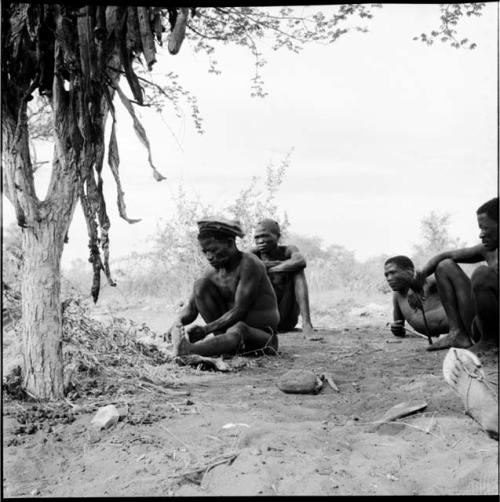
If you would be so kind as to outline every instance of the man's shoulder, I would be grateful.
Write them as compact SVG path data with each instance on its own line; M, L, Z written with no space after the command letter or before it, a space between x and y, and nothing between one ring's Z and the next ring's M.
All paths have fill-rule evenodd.
M265 270L265 266L258 256L252 252L250 251L242 251L242 264L248 264L247 266L262 268Z
M294 244L289 243L284 245L281 245L277 246L281 249L289 251L299 251L299 247Z
M408 296L408 291L393 291L393 300L397 302L407 300Z
M279 245L278 247L280 259L282 260L290 258L291 256L294 252L299 252L299 248L296 245L292 244L288 244L284 245Z

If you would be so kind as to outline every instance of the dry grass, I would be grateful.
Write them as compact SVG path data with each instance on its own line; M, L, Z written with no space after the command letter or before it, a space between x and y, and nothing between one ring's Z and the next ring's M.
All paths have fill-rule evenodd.
M68 397L75 398L86 394L97 395L116 389L123 393L135 391L139 388L166 392L167 388L175 386L177 381L173 371L175 365L170 352L156 343L157 336L147 325L138 323L119 317L112 317L105 323L90 317L84 301L80 298L65 301L63 316L63 346L64 382ZM19 321L20 305L20 298L10 297L9 302L9 310L17 320L10 327L7 338L14 338L18 344L21 339L21 326Z

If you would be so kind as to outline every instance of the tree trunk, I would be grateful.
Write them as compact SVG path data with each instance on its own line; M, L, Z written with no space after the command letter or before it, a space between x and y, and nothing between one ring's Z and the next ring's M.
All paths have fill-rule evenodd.
M71 147L65 149L60 162L60 150L54 153L54 167L47 200L41 201L36 196L29 152L28 131L24 123L20 127L15 118L5 114L2 118L2 144L4 156L3 174L5 195L13 203L22 232L23 272L21 281L24 367L23 372L24 387L29 394L39 399L58 399L63 397L62 322L62 312L60 294L60 265L64 242L74 211L77 199L77 189L74 179L76 153Z
M63 397L62 322L62 313L60 297L60 263L65 236L61 234L61 228L67 227L55 218L51 220L44 220L34 227L27 227L23 232L24 265L21 290L22 296L22 305L24 360L24 386L28 393L40 399L55 399Z

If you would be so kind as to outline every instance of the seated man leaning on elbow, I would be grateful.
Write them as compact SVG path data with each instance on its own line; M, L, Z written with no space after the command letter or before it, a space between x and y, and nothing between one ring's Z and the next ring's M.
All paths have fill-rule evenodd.
M499 301L498 250L498 225L499 213L498 196L481 205L476 212L481 244L474 246L441 253L433 257L416 275L417 283L421 283L434 272L440 297L447 314L449 326L449 334L427 349L436 350L457 347L467 348L474 353L485 353L498 351L499 337ZM471 278L467 276L458 263L482 263L473 272Z
M174 356L193 354L204 356L232 355L246 353L264 349L266 353L276 353L278 346L276 331L279 319L276 297L266 271L264 264L252 254L240 251L235 244L235 237L244 235L238 222L224 219L211 219L198 222L199 233L198 239L201 249L209 264L208 268L199 280L195 281L192 294L186 306L181 310L169 331L172 335L173 351ZM207 325L194 325L188 328L186 338L183 327L195 321L199 313ZM207 337L211 333L216 336Z
M307 338L314 336L314 332L310 317L308 289L305 273L306 261L295 245L278 245L281 234L279 224L271 219L263 219L256 226L254 236L256 247L251 250L264 264L277 297L280 320L278 327L278 332L290 331L298 324L299 312L302 317L302 327L303 335Z
M416 332L429 336L438 336L449 331L447 315L439 296L434 278L430 278L422 285L425 307L425 311L422 310L421 296L410 288L414 284L415 270L413 262L407 256L399 255L388 259L384 265L384 274L389 285L393 291L393 322L391 326L392 333L397 336L405 336L405 320Z
M431 334L448 333L427 348L427 350L438 350L452 347L467 348L474 353L481 354L498 351L499 337L498 270L498 196L481 205L476 212L480 233L481 244L474 246L441 253L431 258L421 271L414 272L413 267L406 263L406 271L396 269L386 262L385 273L390 286L396 291L394 298L394 323L391 328L394 334L405 334L401 327L405 319L418 331L422 333L418 326L422 327L411 311L411 305L406 306L404 298L410 298L418 311L419 302L423 306ZM479 263L483 261L487 263L476 267L470 279L457 263ZM434 280L438 295L437 300L428 285L430 274L434 274ZM443 308L446 316L446 322L442 319ZM442 309L437 309L439 299Z

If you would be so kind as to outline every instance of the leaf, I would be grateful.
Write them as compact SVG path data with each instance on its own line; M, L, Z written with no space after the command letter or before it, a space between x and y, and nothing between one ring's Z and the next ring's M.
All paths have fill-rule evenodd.
M125 95L118 85L116 89L122 102L133 119L133 123L134 129L139 139L143 144L146 148L148 152L148 161L150 165L153 170L153 175L156 181L161 181L167 179L158 172L153 163L152 160L151 150L149 140L143 127L136 115L131 102Z
M121 60L129 86L135 99L139 104L143 105L143 91L141 87L137 76L134 71L132 66L133 50L138 50L135 44L140 44L140 40L135 42L133 39L134 21L131 17L131 12L135 12L131 7L127 12L127 31L122 33L122 37L120 43L120 52ZM137 18L135 21L135 28L137 28ZM137 30L137 37L141 36Z
M135 53L139 53L143 51L141 36L139 28L139 22L136 8L128 6L127 11L127 15L126 46L128 51L132 51Z
M113 121L108 149L108 162L117 186L117 203L120 216L127 222L132 224L141 221L140 219L129 219L126 213L126 206L124 200L124 192L121 186L121 182L119 174L119 164L120 162L118 148L116 137L115 120Z
M169 38L168 47L170 54L174 55L178 53L180 49L185 36L187 22L188 16L188 8L180 8L177 17L174 27Z
M151 29L150 19L149 12L149 8L145 7L137 7L137 11L139 23L139 28L142 41L143 52L148 66L148 70L151 70L152 65L156 62L156 54L153 33Z
M13 48L13 55L16 59L19 53L20 44L22 36L22 32L25 27L28 20L28 11L31 5L27 3L15 6L15 10L10 19L12 25L11 32L11 36Z

